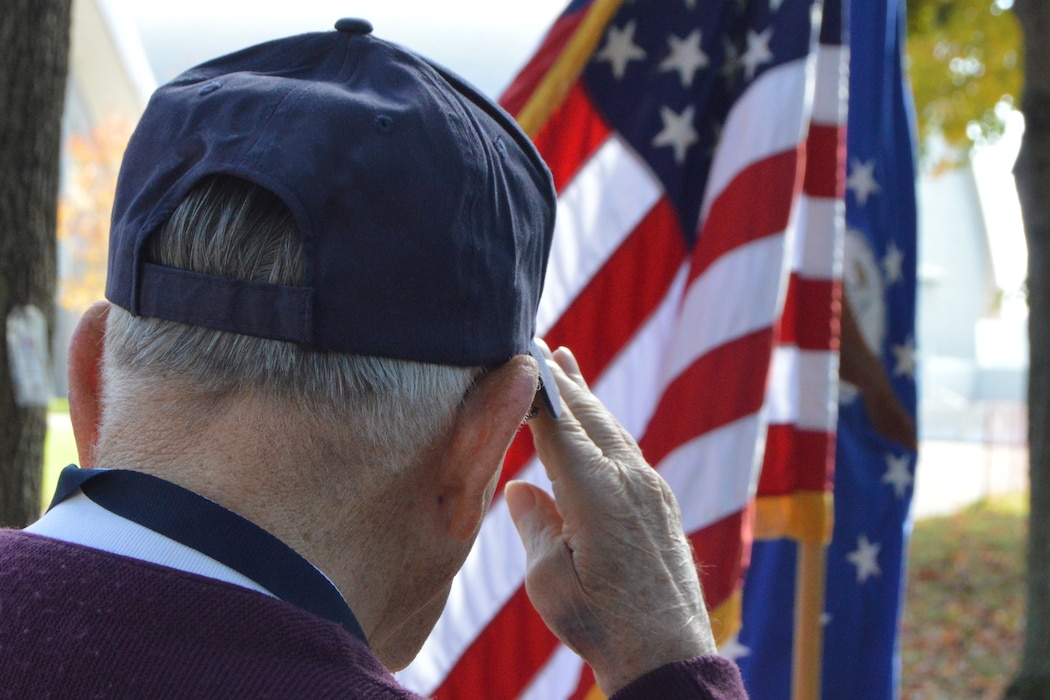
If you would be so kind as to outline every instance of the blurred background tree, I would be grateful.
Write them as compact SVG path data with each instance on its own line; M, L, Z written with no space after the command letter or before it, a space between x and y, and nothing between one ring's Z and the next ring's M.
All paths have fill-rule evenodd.
M971 145L996 141L1003 132L1008 111L1019 105L1023 81L1023 53L1021 31L1017 17L1009 10L1013 0L908 0L908 52L909 74L916 100L920 143L929 168L936 170L965 163Z
M5 328L12 312L33 308L46 318L49 332L54 319L56 201L58 192L61 125L68 67L71 0L4 0L0 14L0 214L0 328ZM15 386L16 366L5 342L0 341L0 526L23 526L38 518L46 418L46 402L20 400Z
M1050 40L1050 3L1045 0L908 0L910 73L916 100L921 141L927 168L935 170L965 163L973 144L994 143L1003 131L1010 110L1018 107L1024 116L1025 129L1014 172L1028 247L1029 359L1028 395L1030 482L1024 649L1019 670L1005 696L1014 700L1050 699Z
M132 121L126 116L113 114L107 116L86 135L71 135L66 144L70 175L59 203L57 237L62 246L63 253L56 299L59 306L74 312L83 312L94 302L104 297L110 220L116 183L122 157L133 127Z
M1030 362L1028 388L1030 471L1030 506L1026 585L1026 618L1025 643L1021 667L1006 696L1020 700L1050 697L1050 41L1050 4L1045 0L1016 0L1015 12L1021 24L1025 49L1024 86L1020 106L1025 118L1025 130L1014 171L1028 248L1028 286Z

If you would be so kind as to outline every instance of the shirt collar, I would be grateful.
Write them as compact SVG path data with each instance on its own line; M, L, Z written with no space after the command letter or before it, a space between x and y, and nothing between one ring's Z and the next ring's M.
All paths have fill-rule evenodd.
M127 470L88 470L70 466L62 471L49 511L78 491L106 510L210 557L246 577L284 601L338 624L367 645L367 640L354 614L332 582L306 559L268 532L220 505L178 485L144 473Z

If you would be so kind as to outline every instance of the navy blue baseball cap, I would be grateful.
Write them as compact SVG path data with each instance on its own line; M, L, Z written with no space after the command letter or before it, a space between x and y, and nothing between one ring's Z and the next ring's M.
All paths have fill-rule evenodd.
M132 313L256 337L296 343L309 350L376 356L458 366L492 366L519 354L534 353L541 367L544 405L557 416L561 401L534 337L536 315L553 233L556 197L549 172L530 140L502 109L456 75L401 47L372 36L369 22L346 18L332 31L301 35L260 44L194 67L155 91L127 147L117 184L110 237L107 299ZM304 242L305 272L303 286L277 286L161 266L145 259L146 244L197 182L208 175L228 175L250 181L274 193L289 207Z

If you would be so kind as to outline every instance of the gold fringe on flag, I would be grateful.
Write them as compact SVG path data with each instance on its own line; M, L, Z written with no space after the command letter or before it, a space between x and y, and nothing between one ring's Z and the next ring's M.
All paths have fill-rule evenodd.
M529 137L534 137L550 116L563 102L567 94L595 50L607 25L622 4L622 0L594 0L581 23L556 61L544 76L515 119Z
M817 544L825 544L830 543L833 525L833 498L830 491L802 491L782 496L763 496L756 499L755 531L754 535L756 540L764 540L782 538L789 538L802 542Z

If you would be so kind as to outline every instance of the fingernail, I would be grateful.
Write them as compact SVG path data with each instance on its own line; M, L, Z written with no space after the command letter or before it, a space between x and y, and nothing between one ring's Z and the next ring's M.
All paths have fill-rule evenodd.
M517 480L512 480L507 483L505 487L504 494L508 509L512 517L516 522L535 507L536 500L531 488L524 482Z
M556 352L561 359L559 363L567 372L581 374L579 364L572 351L568 347L562 346Z

